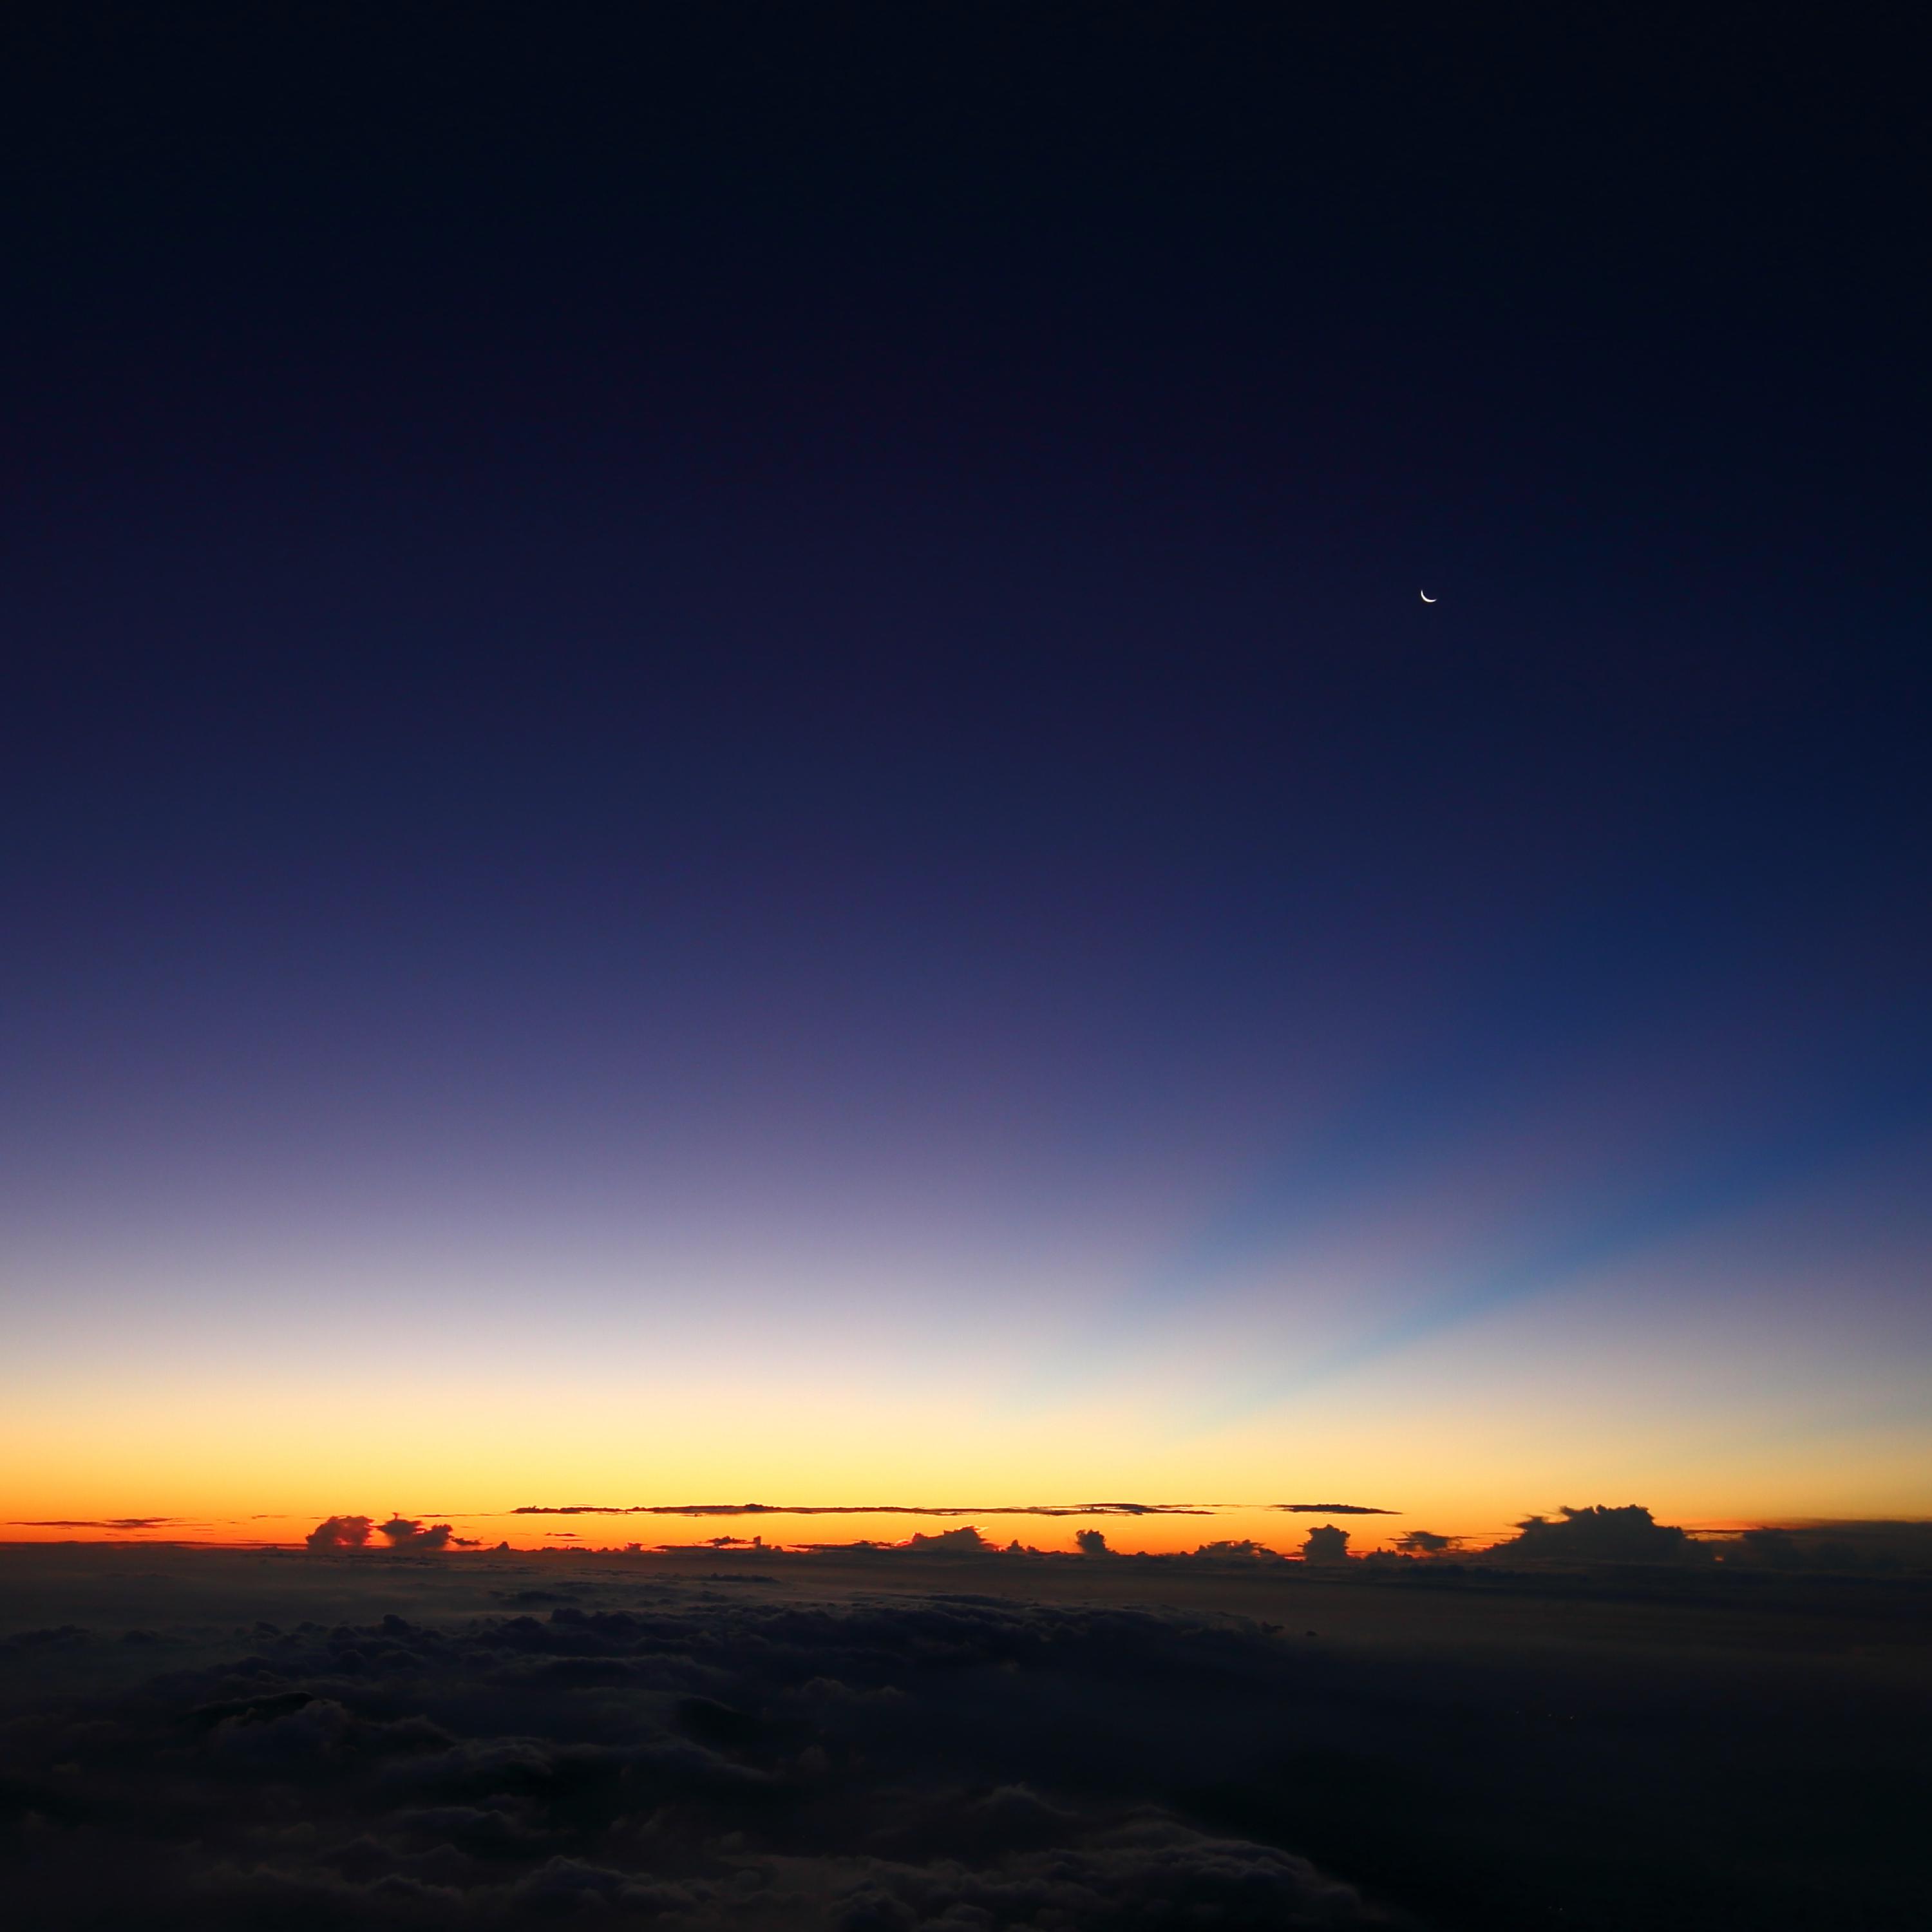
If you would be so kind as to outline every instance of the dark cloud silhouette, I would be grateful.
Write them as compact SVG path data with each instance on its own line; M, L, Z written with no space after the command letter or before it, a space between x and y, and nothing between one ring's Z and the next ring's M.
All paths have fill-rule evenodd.
M1348 1532L1331 1526L1312 1527L1307 1533L1303 1547L1304 1562L1319 1564L1343 1563L1348 1560Z
M449 1547L454 1538L452 1526L447 1523L430 1525L397 1516L376 1527L376 1533L386 1538L392 1549L428 1552Z
M888 1515L947 1519L992 1516L1021 1516L1059 1518L1098 1516L1136 1516L1212 1515L1213 1508L1192 1504L1154 1504L1116 1502L1048 1505L782 1505L756 1502L634 1505L522 1505L508 1512L514 1515L651 1515L695 1517L785 1515L806 1516Z
M1076 1549L1080 1554L1088 1556L1105 1556L1113 1553L1109 1549L1104 1532L1096 1528L1077 1532L1075 1540Z
M1801 1538L1786 1528L1768 1528L1746 1531L1738 1538L1739 1554L1744 1561L1776 1570L1838 1571L1857 1568L1858 1552L1850 1540L1827 1536Z
M1728 1562L1749 1568L1844 1575L1891 1576L1932 1570L1932 1524L1922 1521L1841 1521L1760 1527L1744 1532L1734 1543L1714 1552Z
M398 1515L378 1525L367 1516L356 1515L331 1516L304 1539L310 1550L324 1552L364 1550L368 1546L372 1533L382 1538L392 1550L427 1553L454 1548L472 1550L481 1547L481 1539L458 1538L448 1522L428 1524Z
M944 1554L950 1556L977 1556L992 1553L994 1546L988 1544L976 1527L963 1525L958 1528L927 1534L915 1532L903 1547L910 1551L927 1554Z
M366 1547L373 1525L370 1518L362 1516L332 1516L311 1531L304 1540L310 1551L329 1552Z
M1406 1533L1394 1540L1394 1547L1405 1552L1418 1555L1430 1555L1441 1552L1451 1547L1459 1539L1421 1529L1417 1529Z
M1711 1552L1679 1527L1657 1524L1648 1509L1636 1504L1616 1508L1600 1504L1582 1508L1562 1506L1558 1520L1534 1515L1518 1525L1520 1535L1496 1546L1495 1554L1538 1561L1637 1562L1680 1562L1707 1560Z
M171 1526L182 1522L184 1520L160 1517L125 1517L106 1520L14 1520L12 1526L42 1528L88 1528L124 1531Z
M1268 1505L1271 1509L1285 1513L1333 1515L1390 1515L1401 1514L1399 1510L1347 1503L1311 1502L1289 1502Z

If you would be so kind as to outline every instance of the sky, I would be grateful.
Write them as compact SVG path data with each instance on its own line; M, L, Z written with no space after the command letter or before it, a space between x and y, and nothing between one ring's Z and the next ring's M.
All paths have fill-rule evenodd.
M1780 22L1101 8L471 12L27 10L5 29L0 362L0 1534L149 1516L230 1540L346 1512L488 1516L525 1504L1225 1503L1235 1530L1299 1542L1262 1504L1312 1498L1397 1510L1388 1528L1487 1535L1556 1504L1641 1502L1671 1522L1932 1514L1932 922L1927 913L1926 298L1914 244L1928 159L1899 15L1820 41ZM1202 1532L1184 1517L1137 1520L1131 1546L1178 1547Z

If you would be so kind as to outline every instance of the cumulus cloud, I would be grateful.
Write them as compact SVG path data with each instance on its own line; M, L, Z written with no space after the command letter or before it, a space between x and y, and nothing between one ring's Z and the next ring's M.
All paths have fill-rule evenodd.
M1450 1548L1459 1539L1419 1528L1406 1533L1394 1540L1394 1547L1400 1551L1412 1555L1435 1555Z
M994 1553L995 1547L987 1541L976 1527L969 1525L928 1534L915 1532L903 1547L931 1554L974 1556Z
M1312 1527L1308 1532L1303 1546L1304 1562L1317 1564L1338 1564L1348 1561L1348 1532L1331 1526Z
M372 1534L381 1537L391 1550L430 1553L452 1548L475 1549L480 1546L480 1539L458 1538L448 1522L431 1524L397 1515L379 1525L367 1516L358 1515L332 1516L311 1531L304 1540L309 1550L326 1553L367 1549Z
M372 1527L371 1519L364 1516L332 1516L317 1526L304 1540L310 1551L329 1552L366 1547Z
M1637 1562L1681 1562L1707 1559L1710 1552L1679 1527L1656 1523L1648 1508L1634 1504L1616 1507L1600 1504L1579 1508L1562 1505L1557 1520L1533 1515L1518 1525L1519 1535L1496 1546L1497 1554L1535 1560Z
M454 1532L448 1523L428 1525L398 1515L376 1527L376 1532L386 1538L392 1549L425 1551L438 1550L450 1546Z

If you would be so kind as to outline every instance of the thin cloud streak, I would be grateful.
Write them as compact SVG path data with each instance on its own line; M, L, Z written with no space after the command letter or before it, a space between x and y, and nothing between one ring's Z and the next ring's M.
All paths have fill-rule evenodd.
M1400 1514L1402 1511L1342 1502L1291 1502L1272 1504L1266 1506L1272 1510L1286 1513L1317 1514L1338 1514L1360 1516Z
M86 1528L115 1530L145 1529L182 1524L188 1520L162 1517L127 1517L104 1520L10 1520L9 1527Z
M1134 1517L1160 1516L1210 1516L1222 1506L1190 1504L1152 1504L1116 1502L1064 1505L982 1506L863 1505L778 1505L758 1502L684 1504L669 1505L524 1505L507 1513L517 1516L646 1515L698 1517L721 1516L890 1515L951 1518L976 1516L1016 1516L1068 1517L1100 1515Z

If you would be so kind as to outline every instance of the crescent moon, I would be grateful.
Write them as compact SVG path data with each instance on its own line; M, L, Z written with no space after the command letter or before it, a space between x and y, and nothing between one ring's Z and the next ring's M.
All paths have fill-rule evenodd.
M1426 604L1434 604L1439 600L1430 596L1426 592L1419 592L1422 601Z

